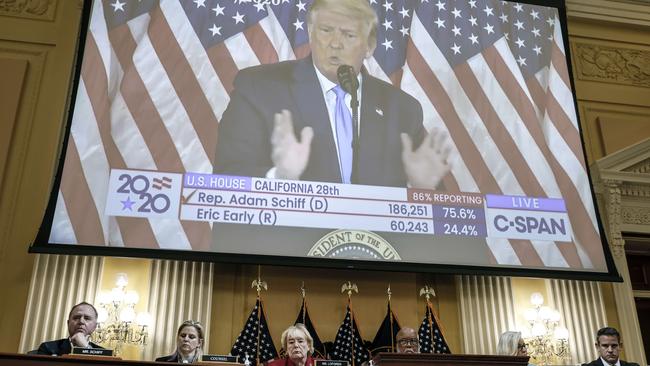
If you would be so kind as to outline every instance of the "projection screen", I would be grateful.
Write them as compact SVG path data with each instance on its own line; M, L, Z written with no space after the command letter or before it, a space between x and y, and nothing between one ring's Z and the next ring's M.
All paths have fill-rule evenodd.
M376 19L376 31L364 14L325 8L310 14L312 0L97 0L87 2L63 156L43 223L31 252L74 253L417 271L436 271L614 279L618 277L602 230L585 159L569 66L563 1L523 2L484 0L458 1L370 0ZM356 52L364 67L353 65L352 80L361 84L356 92L349 90L341 110L328 87L340 83L330 73ZM352 93L359 100L358 123L354 123ZM352 133L337 124L352 117Z

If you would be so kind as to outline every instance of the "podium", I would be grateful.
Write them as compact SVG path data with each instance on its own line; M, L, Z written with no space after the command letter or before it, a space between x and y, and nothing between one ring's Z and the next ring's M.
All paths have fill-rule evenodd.
M423 366L427 365L444 366L477 366L481 365L510 366L528 366L528 357L485 355L412 354L386 353L380 353L372 359L376 366ZM78 356L57 357L38 355L31 355L4 353L0 353L0 366L13 366L17 365L26 366L126 366L153 365L170 365L166 363L146 361L121 360L112 357ZM233 364L217 362L219 363L199 363L199 364L215 366L232 366Z
M517 356L480 355L444 354L415 354L393 353L379 353L372 359L375 366L422 366L426 365L447 366L476 366L480 365L511 366L527 366L529 357Z

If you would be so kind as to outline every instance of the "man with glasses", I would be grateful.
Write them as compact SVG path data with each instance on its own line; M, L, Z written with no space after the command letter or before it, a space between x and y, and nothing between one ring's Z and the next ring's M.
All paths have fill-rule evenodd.
M623 345L620 341L620 334L615 328L609 327L605 327L598 330L595 346L600 357L592 362L583 364L582 366L640 366L636 363L631 363L620 360L619 355Z
M419 348L419 341L417 333L413 328L406 327L402 327L396 336L397 349L397 353L420 353Z

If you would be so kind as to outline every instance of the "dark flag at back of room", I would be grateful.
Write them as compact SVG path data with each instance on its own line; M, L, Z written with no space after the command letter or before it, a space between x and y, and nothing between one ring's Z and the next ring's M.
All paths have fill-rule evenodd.
M389 284L387 291L388 296L387 311L386 315L379 328L372 342L370 349L372 355L381 352L396 352L396 345L395 340L397 334L401 328L397 319L391 308L391 290Z
M311 319L310 318L307 306L306 297L306 293L304 283L301 287L302 305L299 313L294 324L299 323L303 323L310 334L313 340L314 354L315 357L324 359L327 358L327 353L324 345L319 336Z

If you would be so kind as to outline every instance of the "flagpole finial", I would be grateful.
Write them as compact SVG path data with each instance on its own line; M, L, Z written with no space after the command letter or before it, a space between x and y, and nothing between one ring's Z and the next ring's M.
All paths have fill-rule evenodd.
M389 283L387 291L388 299L389 303L390 302L392 293L391 290L391 288L390 283Z
M428 302L430 301L430 297L434 297L436 296L435 291L433 288L427 285L424 286L424 287L420 289L420 293L419 291L420 296L425 296L426 301Z
M303 280L300 288L302 298L305 299L306 295L306 291L304 282Z
M358 293L358 289L356 284L349 281L348 281L342 285L341 290L342 293L347 292L348 298L349 299L351 298L352 292Z
M260 266L258 266L258 275L257 279L253 280L251 284L251 288L256 288L258 298L260 297L261 289L268 290L268 287L266 282L261 280L261 273Z

